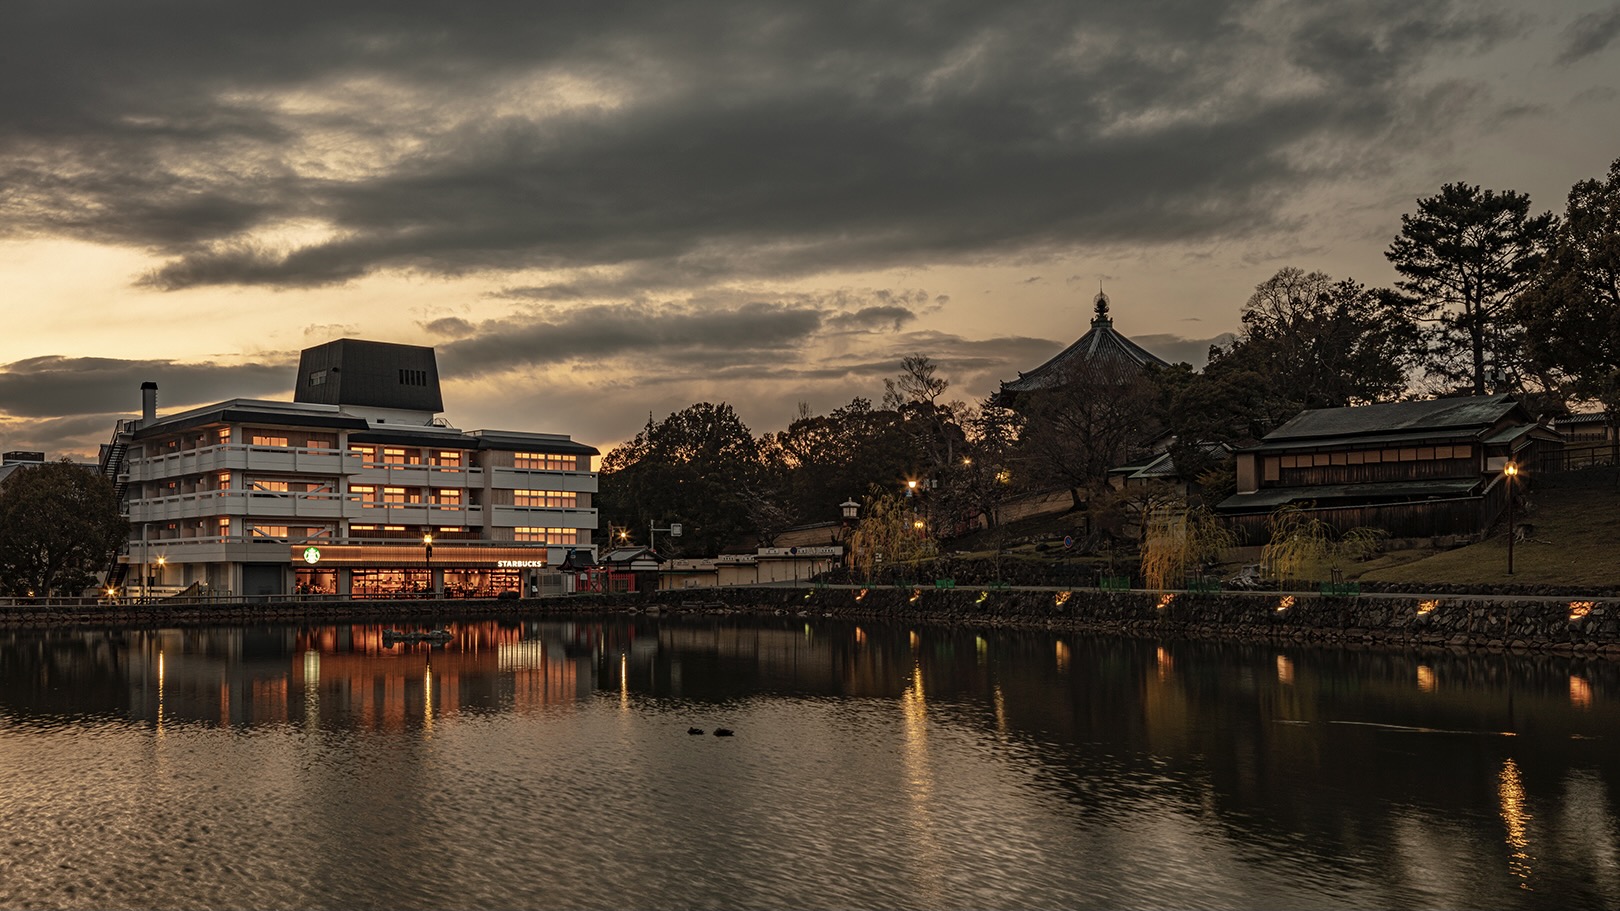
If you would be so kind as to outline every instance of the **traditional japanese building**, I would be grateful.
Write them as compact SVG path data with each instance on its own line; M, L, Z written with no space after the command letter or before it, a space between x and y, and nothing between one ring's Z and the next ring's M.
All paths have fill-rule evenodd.
M1110 312L1110 298L1100 291L1094 299L1094 312L1090 330L1065 349L1032 371L1019 373L1018 379L1001 383L998 391L992 395L992 402L1003 407L1017 408L1020 398L1030 393L1053 388L1080 376L1126 377L1135 372L1170 366L1166 362L1116 330Z
M470 597L536 591L543 571L554 570L572 551L594 553L596 475L591 460L599 451L561 434L496 430L460 431L438 416L443 407L435 356L432 348L345 339L303 351L292 402L234 399L159 417L156 382L142 384L142 417L121 421L101 455L100 470L113 481L132 525L131 542L107 581L132 593L193 592L226 595L327 594L360 597L436 592Z
M1542 424L1509 394L1306 410L1266 436L1257 445L1236 451L1237 492L1217 505L1217 511L1244 532L1248 543L1264 543L1267 515L1282 506L1295 504L1340 531L1360 526L1381 529L1398 538L1477 534L1489 527L1506 506L1510 480L1505 468L1512 463L1520 486L1559 462L1562 437Z

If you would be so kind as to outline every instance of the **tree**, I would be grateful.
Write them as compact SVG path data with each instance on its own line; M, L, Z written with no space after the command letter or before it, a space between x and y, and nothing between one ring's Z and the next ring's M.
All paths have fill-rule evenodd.
M659 543L665 551L715 553L729 543L752 532L747 503L749 492L755 488L759 469L758 444L728 404L699 403L655 423L649 414L648 424L632 441L610 451L602 460L598 504L606 524L626 525L633 533L650 524L682 523L684 535Z
M1620 422L1620 158L1610 165L1607 180L1585 180L1573 186L1551 252L1532 286L1516 305L1517 315L1525 324L1527 348L1531 361L1544 369L1567 377L1572 392L1578 397L1603 404L1616 460L1620 462L1620 440L1614 431Z
M1407 303L1390 290L1370 289L1350 279L1335 281L1325 274L1288 267L1259 285L1240 313L1244 331L1227 346L1212 346L1209 363L1200 375L1180 367L1160 372L1160 387L1169 424L1177 439L1171 454L1183 476L1195 477L1216 467L1204 443L1242 444L1260 438L1307 408L1337 407L1390 400L1405 390L1408 371L1417 365L1420 331Z
M1181 586L1187 576L1207 564L1218 560L1223 551L1237 543L1235 535L1223 526L1211 510L1204 507L1188 508L1184 502L1167 501L1156 505L1144 521L1140 566L1145 587L1161 591Z
M1159 396L1152 369L1110 363L1078 367L1050 387L1023 393L1018 408L1026 423L1019 445L1025 471L1044 480L1059 482L1070 491L1073 509L1081 509L1089 493L1107 489L1107 471L1141 452L1146 444L1159 435L1163 426L1158 415Z
M1390 400L1406 389L1407 371L1416 364L1415 349L1419 340L1418 325L1409 312L1409 303L1387 290L1369 289L1351 279L1335 282L1324 273L1288 267L1261 283L1242 310L1243 333L1223 357L1248 361L1273 387L1301 409L1349 406Z
M1556 221L1550 212L1531 217L1529 197L1512 191L1499 193L1460 183L1446 184L1437 195L1419 200L1417 214L1402 214L1402 229L1385 254L1404 278L1398 285L1413 296L1419 316L1438 322L1427 357L1429 370L1448 382L1470 382L1474 395L1519 386L1521 331L1509 312L1511 303L1533 280L1551 243Z
M852 566L869 582L885 568L901 567L898 571L915 571L918 563L932 554L927 538L916 526L917 516L904 498L874 487L865 500L859 521L849 537Z
M77 595L96 584L96 575L129 537L129 523L119 514L118 503L111 483L85 467L65 460L15 471L0 486L0 588L15 596Z
M954 464L964 436L959 421L965 406L958 401L940 402L941 397L949 386L948 381L937 375L937 367L927 356L914 354L902 358L902 371L898 379L886 379L883 406L900 416L904 426L911 434L919 462L919 467L934 473Z
M782 432L766 435L758 445L766 477L763 483L778 491L777 496L795 523L836 519L838 504L876 484L896 490L917 467L913 435L903 425L901 416L892 410L874 409L870 401L860 397L826 415L814 415L802 404L797 418Z

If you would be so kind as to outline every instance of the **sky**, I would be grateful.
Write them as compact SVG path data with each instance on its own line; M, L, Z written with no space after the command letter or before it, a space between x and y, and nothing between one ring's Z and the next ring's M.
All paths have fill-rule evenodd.
M87 458L140 403L140 383L158 382L161 413L233 398L289 399L299 350L345 336L436 347L448 420L457 427L565 433L607 451L653 420L700 402L728 403L757 436L861 397L877 400L907 354L930 356L955 399L973 404L1085 333L1099 286L1110 295L1116 327L1165 359L1201 365L1210 343L1229 337L1253 288L1285 266L1386 286L1397 278L1382 254L1417 201L1453 181L1530 194L1534 210L1559 210L1572 183L1602 176L1620 153L1620 2L1109 0L491 2L398 0L256 4L193 0L7 0L0 11L0 447Z

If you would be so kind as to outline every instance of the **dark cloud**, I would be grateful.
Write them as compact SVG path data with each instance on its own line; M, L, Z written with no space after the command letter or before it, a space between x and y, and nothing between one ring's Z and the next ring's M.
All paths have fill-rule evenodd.
M465 319L457 317L443 317L420 324L424 330L434 335L448 337L461 337L473 334L476 328L474 324Z
M730 358L757 358L768 354L775 361L795 352L822 327L825 312L805 304L749 303L730 308L693 306L689 304L585 306L532 318L514 318L480 325L473 336L438 346L441 371L469 377L520 367L629 357L658 361L696 361L717 370Z
M681 288L907 264L988 262L1090 245L1140 245L1277 230L1283 202L1347 165L1369 170L1442 131L1457 107L1413 100L1414 74L1436 57L1486 47L1513 25L1462 0L1298 5L1279 17L1257 0L1168 0L1144 5L1063 1L900 0L879 4L706 0L676 6L645 0L568 5L410 0L258 6L191 0L146 4L13 0L0 25L0 236L70 236L154 251L163 262L138 281L161 290L217 285L319 286L389 269L440 274L558 269L574 277L507 293L543 302Z
M94 358L42 356L0 366L0 413L15 417L37 417L140 413L142 382L151 381L159 384L160 408L166 411L231 398L263 397L287 391L296 361L235 366ZM105 429L109 436L112 429L110 422Z
M1564 45L1557 59L1560 64L1568 65L1604 51L1620 37L1620 4L1615 4L1606 9L1586 14L1576 19L1564 32Z

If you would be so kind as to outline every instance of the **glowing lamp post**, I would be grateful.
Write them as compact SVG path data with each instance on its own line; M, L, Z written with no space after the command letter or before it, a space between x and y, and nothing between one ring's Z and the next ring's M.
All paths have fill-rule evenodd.
M425 561L428 574L428 588L431 593L436 593L436 588L433 582L433 573L431 564L433 549L433 537L431 533L425 533L422 539L425 551Z
M846 552L845 557L846 566L849 570L851 579L853 579L853 571L854 565L853 554L850 548L850 537L857 520L860 504L850 498L839 505L842 516L842 536Z
M1507 553L1507 573L1510 575L1514 573L1513 563L1515 530L1514 515L1514 484L1518 471L1518 466L1510 460L1504 467L1507 489L1508 522Z

